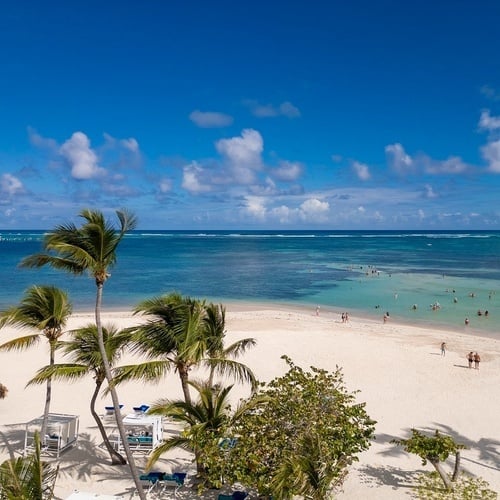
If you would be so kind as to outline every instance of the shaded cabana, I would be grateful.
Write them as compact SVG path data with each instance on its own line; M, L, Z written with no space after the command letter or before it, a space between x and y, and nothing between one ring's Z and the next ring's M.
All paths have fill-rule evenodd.
M75 415L49 413L46 432L45 436L40 436L40 440L42 446L41 450L43 454L49 454L59 457L60 453L77 443L79 428L79 416ZM43 416L30 421L26 423L24 450L25 455L34 448L34 441L35 433L41 431Z
M162 416L150 415L137 412L123 417L123 423L127 433L127 438L131 451L137 451L150 452L158 446L163 440ZM123 449L121 440L118 433L115 430L110 437L110 439L116 449L120 451Z

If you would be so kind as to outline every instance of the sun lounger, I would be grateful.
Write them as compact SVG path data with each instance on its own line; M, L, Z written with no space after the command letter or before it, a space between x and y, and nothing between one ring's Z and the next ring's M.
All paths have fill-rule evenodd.
M134 406L133 408L134 412L139 413L146 413L150 406L145 404L143 404L139 406Z
M225 494L219 494L218 496L218 500L244 500L248 495L249 494L243 491L234 491L231 495Z
M161 489L160 492L168 488L174 488L174 496L176 495L178 490L183 486L187 474L185 473L176 472L171 474L162 472L148 472L150 473L140 475L140 480L144 489L145 489L148 494L154 490Z
M159 486L160 482L165 474L162 472L148 472L150 473L140 475L139 479L143 488L148 494L152 491Z
M184 484L185 479L187 474L184 473L175 472L171 474L165 473L163 477L160 481L160 484L164 490L168 488L174 488L174 497L178 491Z
M115 411L115 407L113 406L105 406L106 415L113 415ZM124 405L122 404L120 404L119 407L120 411L122 409Z

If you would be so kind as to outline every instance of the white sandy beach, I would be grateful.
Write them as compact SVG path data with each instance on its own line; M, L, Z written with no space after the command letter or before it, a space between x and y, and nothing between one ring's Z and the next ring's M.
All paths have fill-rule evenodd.
M286 367L280 356L286 353L297 365L334 369L337 364L343 368L346 385L350 391L359 390L358 401L367 403L367 413L377 421L376 439L371 447L351 469L343 490L336 497L344 500L411 498L410 481L417 471L431 470L430 465L424 468L417 457L410 456L389 442L395 437L407 437L412 427L432 431L438 428L469 447L461 453L463 469L471 474L483 477L494 491L500 491L500 341L476 336L472 331L459 333L397 324L391 320L385 324L351 316L349 323L342 323L339 315L323 311L316 317L314 311L283 308L228 306L226 321L228 342L245 337L256 337L257 345L243 359L254 371L260 380L267 381L285 372ZM90 378L73 384L54 382L51 412L80 415L80 436L78 445L61 456L56 495L63 500L75 490L131 497L134 489L127 467L111 467L105 451L99 447L100 439L89 409L89 402L95 382ZM0 381L9 388L8 397L0 402L0 460L9 457L8 444L16 453L22 449L25 422L42 415L45 395L45 386L24 388L37 369L48 363L48 350L44 341L39 346L21 353L0 353ZM124 413L132 412L132 407L164 397L181 397L178 375L173 373L159 385L126 384L118 389ZM157 464L160 470L193 470L189 455L180 451ZM119 327L129 326L139 320L125 312L103 313L103 322L112 322ZM468 369L466 355L471 350L479 352L482 359L479 370ZM92 322L93 314L73 315L68 329ZM6 327L0 333L1 343L22 333ZM195 491L185 488L177 498L196 498ZM239 385L236 396L248 395L248 388ZM447 356L440 356L440 343L447 343ZM208 492L204 498L217 498L218 492ZM109 398L99 402L102 409L111 402ZM138 467L143 468L144 458L138 454Z

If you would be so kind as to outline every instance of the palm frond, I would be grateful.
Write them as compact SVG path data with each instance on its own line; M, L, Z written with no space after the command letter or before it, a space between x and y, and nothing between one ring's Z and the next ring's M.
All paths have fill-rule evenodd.
M115 385L126 381L135 380L140 380L144 382L156 381L167 374L171 368L171 363L166 360L159 360L154 361L148 361L134 365L125 365L114 368L114 381Z
M34 334L28 336L20 337L11 340L5 343L0 345L0 350L11 351L16 350L21 351L27 349L31 347L40 341L40 334Z
M48 365L38 370L35 376L27 382L27 386L41 384L46 382L49 380L58 380L75 381L85 376L91 371L88 365L73 364L67 363L69 364L60 364Z
M163 454L173 449L178 447L187 451L192 452L192 442L189 438L181 436L175 436L168 439L161 444L156 448L152 452L149 457L146 466L146 470L150 470L153 465L160 459Z

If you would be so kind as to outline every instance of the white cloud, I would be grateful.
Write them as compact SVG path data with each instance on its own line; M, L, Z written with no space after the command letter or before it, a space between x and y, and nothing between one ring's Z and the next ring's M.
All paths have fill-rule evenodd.
M240 184L250 184L255 182L256 178L255 172L262 169L262 162L261 155L263 151L263 139L258 131L251 129L244 129L240 137L234 137L217 141L215 145L217 150L223 157L228 167L232 173L233 180Z
M394 143L396 144L389 145L385 147L385 151L388 159L389 166L395 171L401 174L405 174L413 171L414 163L412 159L405 151L403 147L400 143Z
M204 128L213 128L229 126L233 123L233 117L227 114L222 113L218 112L203 112L199 110L195 110L189 114L189 119L198 126Z
M432 186L427 184L426 186L425 184L425 197L428 198L435 198L438 196L434 191L432 187Z
M315 198L311 198L304 201L297 207L293 207L283 204L272 207L267 206L271 199L254 196L246 196L245 202L244 212L259 222L270 221L276 221L282 224L287 224L300 222L321 223L327 221L330 207L329 203Z
M353 161L352 167L358 178L363 181L369 180L371 176L370 173L368 165L361 163L357 161Z
M500 117L495 117L490 115L490 110L486 109L481 112L479 123L479 129L482 130L492 131L495 130L500 129Z
M245 206L244 211L254 218L260 221L264 221L266 217L266 207L263 198L257 197L247 196L245 202Z
M279 113L284 116L291 118L300 117L301 114L298 108L296 107L291 103L287 101L280 104L279 109Z
M282 181L294 181L298 179L301 175L303 171L303 165L297 162L281 161L278 167L271 170L271 175L276 179Z
M495 141L491 141L481 148L481 152L483 157L488 163L488 170L494 173L500 173L500 139Z
M0 192L3 196L10 197L19 194L23 193L25 190L23 185L21 181L16 177L9 173L1 174L0 181Z
M170 192L172 189L172 179L162 178L159 183L159 189L162 194L164 194Z
M282 103L277 106L270 104L263 105L258 102L254 100L248 100L244 102L250 109L251 113L255 116L260 117L273 117L284 116L290 118L295 118L301 116L300 110L290 102L286 101Z
M119 142L123 147L133 153L138 153L139 151L139 146L138 141L134 138L131 138L127 139L123 139Z
M210 190L210 186L201 179L204 177L204 170L197 162L193 162L183 168L183 174L182 187L192 194L197 194L211 191Z
M97 156L90 146L90 142L87 136L81 132L75 132L59 149L60 154L67 162L71 168L71 174L73 178L81 180L88 180L102 175L105 171L98 166L98 160Z
M451 157L443 161L432 160L431 158L424 156L420 159L422 163L426 172L432 174L459 174L465 172L469 167L458 157Z
M302 218L306 220L318 222L323 222L327 220L327 216L330 208L329 202L323 201L313 198L305 201L300 205L300 209L302 214Z
M57 143L54 139L48 138L43 137L39 134L32 128L28 126L28 133L29 139L31 144L39 148L43 148L48 149L52 151L56 151L58 147Z

